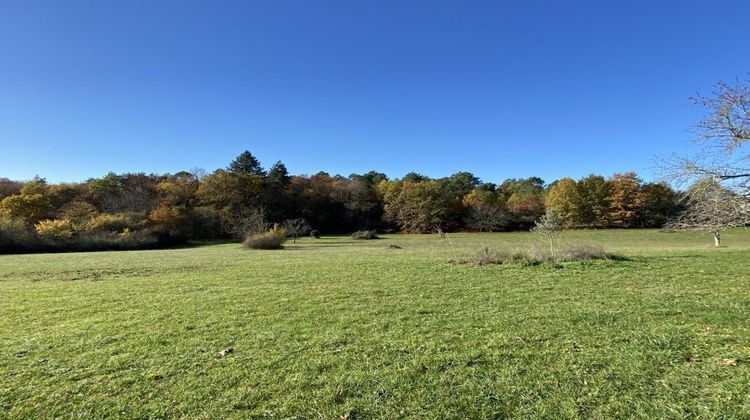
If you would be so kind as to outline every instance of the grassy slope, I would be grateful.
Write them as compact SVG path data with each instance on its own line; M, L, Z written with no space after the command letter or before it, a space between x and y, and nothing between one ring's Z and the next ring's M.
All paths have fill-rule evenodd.
M283 251L245 251L234 245L215 245L175 250L45 255L0 256L0 416L18 417L31 415L245 417L254 415L319 417L472 416L709 416L748 417L750 408L750 231L725 234L726 249L712 249L710 236L649 231L569 232L568 241L593 241L632 257L630 261L531 267L470 267L447 264L447 258L469 255L484 244L492 247L524 245L533 239L526 233L450 235L450 241L433 235L420 236L394 235L378 241L352 241L346 238L305 239ZM235 349L228 357L216 358L215 352L230 345ZM721 359L741 359L737 367L722 366ZM385 249L392 242L405 249Z

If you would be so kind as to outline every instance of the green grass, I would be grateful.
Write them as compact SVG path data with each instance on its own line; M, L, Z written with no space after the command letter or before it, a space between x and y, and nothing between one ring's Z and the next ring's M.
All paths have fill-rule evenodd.
M483 246L494 248L524 246L534 240L530 233L430 235L385 235L382 240L358 241L345 237L300 240L281 251L244 250L237 244L206 245L175 250L0 256L0 417L256 417L489 417L701 417L750 418L750 231L725 233L726 248L714 249L710 235L632 231L570 231L565 241L595 243L630 258L626 261L602 261L528 267L498 265L475 267L448 264L449 258L470 256ZM221 359L215 353L231 345L235 351ZM738 366L723 366L723 359L739 359ZM387 249L392 242L404 249Z

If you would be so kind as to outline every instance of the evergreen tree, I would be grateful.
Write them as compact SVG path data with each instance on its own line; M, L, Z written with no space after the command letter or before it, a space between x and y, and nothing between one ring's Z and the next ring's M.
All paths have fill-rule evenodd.
M265 176L265 172L258 159L247 150L245 150L231 162L227 169L230 172L236 174L252 174L261 176Z
M267 178L270 183L275 183L279 184L286 185L291 181L291 177L285 165L279 160L271 167L268 173Z

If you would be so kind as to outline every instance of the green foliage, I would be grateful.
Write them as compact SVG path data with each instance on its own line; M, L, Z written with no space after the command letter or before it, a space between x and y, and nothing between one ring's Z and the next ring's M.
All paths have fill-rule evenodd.
M265 173L258 159L247 150L245 150L233 160L227 168L228 172L238 175L254 175L264 177Z
M267 179L269 183L281 185L288 185L291 180L291 177L285 165L280 161L275 162L268 172Z

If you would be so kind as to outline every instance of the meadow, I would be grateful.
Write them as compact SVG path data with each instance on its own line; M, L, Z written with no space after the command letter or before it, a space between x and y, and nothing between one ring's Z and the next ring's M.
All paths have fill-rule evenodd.
M567 231L564 243L595 243L627 259L556 264L474 266L449 264L448 259L469 257L482 248L524 247L538 240L530 233L423 235L386 235L380 240L358 241L345 237L304 238L277 251L246 250L234 243L194 245L166 250L0 256L0 417L141 417L239 418L256 417L337 418L583 417L750 418L750 231L736 230L723 235L724 247L714 249L710 235L642 230Z

